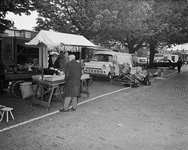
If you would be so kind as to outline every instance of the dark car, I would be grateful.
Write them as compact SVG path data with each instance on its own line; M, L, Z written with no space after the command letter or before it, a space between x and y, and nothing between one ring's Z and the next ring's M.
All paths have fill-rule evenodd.
M145 59L140 59L139 62L139 64L147 64L147 60Z
M154 66L155 68L162 67L168 67L170 69L175 69L173 68L177 67L177 63L173 62L172 60L166 59L161 59L156 62L154 62Z

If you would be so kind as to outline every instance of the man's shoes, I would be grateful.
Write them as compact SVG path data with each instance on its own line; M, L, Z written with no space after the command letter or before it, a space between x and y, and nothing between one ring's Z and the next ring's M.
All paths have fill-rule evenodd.
M65 110L67 109L62 109L58 111L63 112L68 112L69 110L70 109Z
M76 105L74 109L74 107L71 107L71 110L74 111L78 108L77 107Z
M75 111L77 109L75 108L71 108L72 111Z

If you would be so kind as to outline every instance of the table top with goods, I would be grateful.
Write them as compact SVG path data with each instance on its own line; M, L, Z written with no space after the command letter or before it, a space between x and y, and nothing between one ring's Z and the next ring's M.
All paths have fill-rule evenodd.
M46 81L55 81L64 80L65 79L65 75L43 75L43 80ZM42 80L42 75L34 75L32 76L33 80ZM90 79L90 78L89 74L82 74L81 79L81 80Z
M36 75L32 76L33 80L40 80L49 81L53 81L64 80L65 79L65 75L42 75L44 76L40 75Z

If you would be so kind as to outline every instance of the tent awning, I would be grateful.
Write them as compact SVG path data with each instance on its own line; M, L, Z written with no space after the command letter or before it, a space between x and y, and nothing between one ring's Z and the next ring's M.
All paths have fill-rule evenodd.
M50 47L54 47L62 45L73 46L92 47L94 47L97 45L95 45L84 37L85 36L79 35L77 35L64 33L49 31L42 30L29 42L25 44L28 45L37 45L41 43L45 44L45 45Z

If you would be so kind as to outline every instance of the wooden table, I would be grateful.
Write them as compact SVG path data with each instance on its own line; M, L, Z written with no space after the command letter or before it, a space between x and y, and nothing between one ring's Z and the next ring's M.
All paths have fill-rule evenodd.
M47 107L47 111L48 111L51 105L52 97L54 96L59 99L63 104L64 100L64 95L63 91L60 90L60 85L64 85L65 83L65 81L63 80L50 81L38 79L33 79L33 83L36 84L35 94L34 95L31 101L33 106L33 104L38 104L43 106L46 107ZM87 95L88 98L90 94L89 92L89 89L87 84L87 80L91 78L88 75L84 74L83 74L81 78L81 93L83 93Z
M36 87L34 96L31 101L33 105L34 104L38 104L41 105L48 108L46 109L49 110L51 103L53 95L54 96L56 97L63 102L63 98L62 94L60 90L60 85L63 85L65 83L64 80L50 81L43 80L39 79L33 79L33 83L36 84Z

